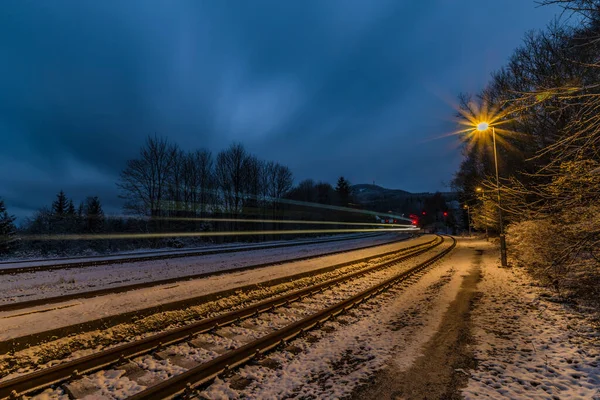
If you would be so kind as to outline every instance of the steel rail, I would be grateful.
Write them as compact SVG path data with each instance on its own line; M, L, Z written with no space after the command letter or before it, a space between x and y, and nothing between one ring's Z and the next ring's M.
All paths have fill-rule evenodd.
M300 246L360 239L363 237L354 237L345 238L336 238L288 243L278 243L262 246L258 245L253 247L248 246L244 246L228 248L214 248L206 250L183 251L179 253L161 254L151 254L140 256L98 260L90 260L75 262L66 262L44 265L37 265L21 267L16 267L0 268L0 275L14 275L18 274L65 269L80 268L116 264L132 263L148 261L189 257L233 253L238 252L260 250ZM4 266L21 262L25 263L29 261L15 261L17 262L4 263ZM52 260L36 260L32 262L43 262ZM383 233L374 233L373 236L381 235ZM96 256L99 257L112 257L110 256ZM372 236L365 236L367 238Z
M329 288L362 276L368 273L394 265L422 254L438 246L443 243L443 239L417 245L396 252L411 252L389 261L369 267L353 273L295 291L273 298L265 300L239 310L232 311L213 318L209 318L178 328L147 337L137 341L121 345L71 361L18 377L0 383L0 400L11 396L27 394L79 376L85 373L90 373L106 367L161 348L187 340L193 335L204 333L271 310L294 301L298 301ZM376 257L385 257L391 254L385 253Z
M406 237L387 242L367 245L350 249L336 250L328 252L262 263L249 265L242 267L228 269L175 277L127 285L116 286L107 288L75 293L70 294L4 304L0 304L0 312L5 312L25 309L42 305L47 305L60 303L73 300L89 298L147 288L155 286L165 285L226 274L240 272L288 263L303 261L328 256L340 254L377 247L408 240L410 238Z
M456 246L456 240L452 238L453 242L451 246L430 259L402 273L349 298L296 322L214 359L148 388L128 398L130 400L157 399L169 399L185 393L192 395L193 389L209 382L220 375L231 371L231 369L242 365L281 345L315 327L359 304L389 289L398 283L421 271L446 255Z

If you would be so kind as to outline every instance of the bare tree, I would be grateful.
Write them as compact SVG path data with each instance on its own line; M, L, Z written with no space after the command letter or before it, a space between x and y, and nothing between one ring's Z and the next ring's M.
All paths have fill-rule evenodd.
M274 184L272 190L271 197L276 199L280 199L293 188L293 175L290 169L286 166L279 164L275 164L275 175Z
M127 200L124 207L126 212L146 216L159 217L163 212L163 202L167 194L169 180L176 159L177 151L176 146L169 143L167 139L148 136L145 145L140 149L139 158L128 160L125 169L121 172L119 181L117 185L121 191L121 197Z
M241 211L244 194L243 193L245 186L244 180L246 176L245 169L249 155L241 144L233 144L226 150L220 152L217 156L215 171L216 180L222 202L223 211L233 217L238 216Z
M243 206L245 214L250 215L258 216L260 212L259 205L261 194L264 192L262 186L263 183L262 174L264 172L263 161L258 160L255 156L250 155L245 160L243 167L244 172L243 187Z
M184 202L185 190L184 174L186 159L186 154L181 149L177 148L173 152L173 158L172 163L167 180L167 185L168 189L167 196L166 208L171 216L181 217L187 206Z
M268 162L264 164L263 171L263 187L266 197L270 198L270 200L276 202L276 200L280 199L293 188L293 176L291 170L287 167L275 162Z
M192 154L196 171L196 196L194 199L195 204L200 206L200 217L204 217L206 215L207 211L214 207L215 199L214 188L215 190L215 182L213 160L211 152L206 150L199 150Z

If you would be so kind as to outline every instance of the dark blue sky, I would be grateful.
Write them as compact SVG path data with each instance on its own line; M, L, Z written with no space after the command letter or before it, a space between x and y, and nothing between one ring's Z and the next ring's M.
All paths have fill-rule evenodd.
M482 89L491 72L504 64L527 30L545 27L557 10L538 6L531 0L323 0L283 1L210 0L175 1L129 0L79 1L3 0L0 4L0 191L11 212L21 217L50 202L61 187L77 202L89 195L99 195L109 212L120 208L115 182L127 159L134 157L147 134L165 135L185 149L208 148L215 153L237 140L260 158L280 162L292 168L297 183L306 178L333 182L342 174L355 183L369 183L416 192L442 190L461 161L456 138L431 140L455 129L452 104L458 93Z

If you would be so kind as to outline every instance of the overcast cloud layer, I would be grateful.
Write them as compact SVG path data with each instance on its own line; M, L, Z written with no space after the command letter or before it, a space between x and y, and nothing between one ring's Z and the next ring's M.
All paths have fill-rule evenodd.
M449 181L461 158L455 138L431 140L455 129L451 103L459 92L480 90L492 71L504 64L527 30L543 28L553 17L554 9L537 7L531 0L440 0L436 1L378 0L247 1L243 0L171 1L132 0L76 1L3 0L0 4L0 193L12 213L22 217L51 202L61 187L77 202L89 195L99 195L108 211L118 212L120 205L115 182L127 159L134 157L147 134L165 135L186 149L207 148L215 153L237 140L262 159L278 161L292 168L297 182L306 178L333 182L341 174L354 183L370 183L417 192L447 190L442 184Z

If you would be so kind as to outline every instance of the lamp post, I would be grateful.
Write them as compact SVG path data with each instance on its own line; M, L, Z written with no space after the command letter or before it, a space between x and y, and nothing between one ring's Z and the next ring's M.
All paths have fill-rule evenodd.
M501 200L499 181L498 163L497 158L496 141L495 128L491 126L493 142L494 155L496 178L496 182L497 196L499 217L500 239L501 261L501 265L504 267L507 267L506 244L503 228ZM490 126L488 122L481 122L477 124L476 129L481 132L489 131Z
M471 230L470 213L470 207L466 204L462 207L467 210L468 222L468 227L469 237L471 237Z
M485 203L485 190L480 187L477 187L476 190L478 192L482 192L483 207L483 211L485 220L485 235L486 241L489 241L488 224L488 218Z

